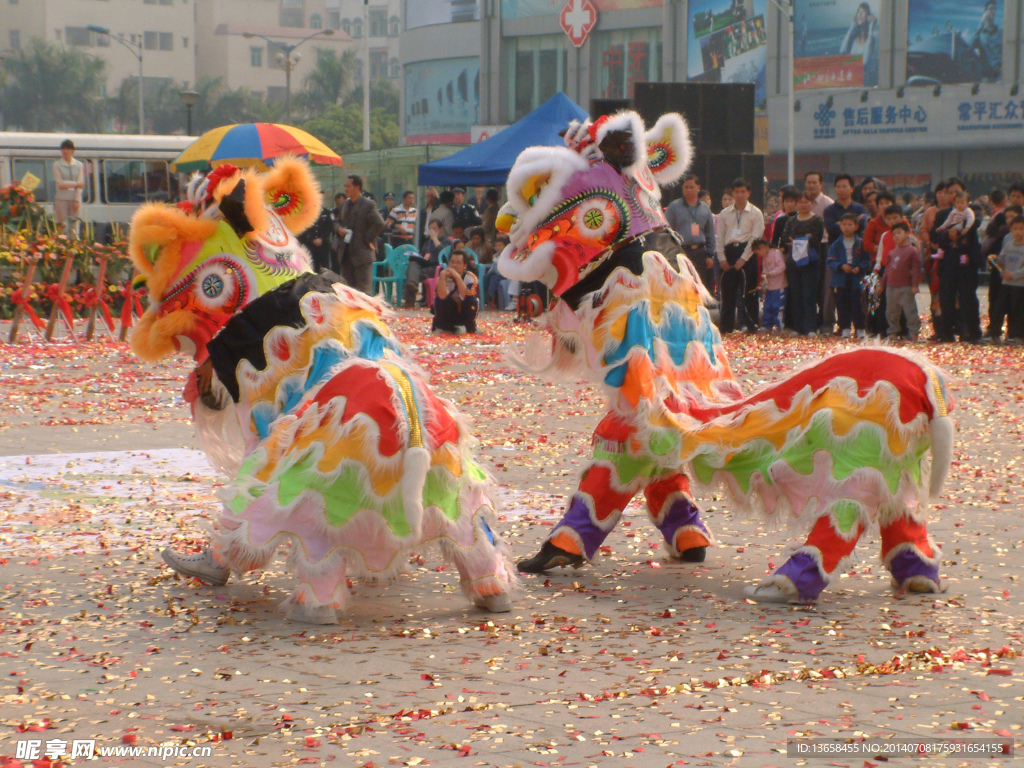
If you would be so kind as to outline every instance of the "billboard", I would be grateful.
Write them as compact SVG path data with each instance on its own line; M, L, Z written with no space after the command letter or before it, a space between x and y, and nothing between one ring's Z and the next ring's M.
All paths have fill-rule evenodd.
M501 14L503 19L528 18L542 16L558 16L566 4L566 0L501 0ZM603 11L632 10L663 7L665 0L591 0L599 14Z
M908 17L907 85L930 85L946 83L998 82L1002 77L1003 13L1003 0L909 0Z
M470 22L479 20L479 0L417 0L406 3L406 30L424 26L460 22Z
M795 0L794 60L794 82L797 89L841 87L875 87L878 83L879 32L878 16L880 1L860 2L856 0Z
M405 94L404 132L407 144L436 143L470 143L473 126L479 123L479 86L480 66L478 56L414 63L405 66L404 86Z
M691 81L721 83L755 83L755 104L760 110L766 105L766 69L767 39L765 23L766 0L691 0L688 39L687 76Z

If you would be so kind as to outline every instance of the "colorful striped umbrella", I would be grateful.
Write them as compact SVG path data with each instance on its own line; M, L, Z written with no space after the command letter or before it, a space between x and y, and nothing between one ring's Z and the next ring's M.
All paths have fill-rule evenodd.
M181 173L204 170L226 163L241 167L255 167L264 171L283 155L307 158L312 164L333 165L343 166L342 158L309 133L288 125L265 123L249 123L223 126L210 130L198 138L172 162L172 170Z

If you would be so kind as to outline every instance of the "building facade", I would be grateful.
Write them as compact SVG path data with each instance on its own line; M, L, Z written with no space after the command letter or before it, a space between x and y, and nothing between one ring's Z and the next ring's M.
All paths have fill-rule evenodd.
M795 0L795 31L772 0L588 0L598 15L583 44L575 47L561 24L561 12L579 12L584 0L404 0L401 51L404 82L401 125L404 143L467 142L517 120L559 90L588 110L593 99L630 98L635 82L753 82L759 111L759 142L769 154L769 178L785 179L788 129L787 83L790 52L795 52L796 108L793 118L798 175L813 168L829 176L842 171L882 177L900 188L926 187L951 174L964 175L975 190L1017 178L1024 165L1024 96L1018 88L1024 57L1024 0L963 0L955 4L916 0Z
M15 52L28 47L34 38L78 49L106 61L106 94L115 94L124 79L138 77L139 61L133 48L121 45L111 37L119 34L133 46L141 44L143 77L147 80L172 78L189 86L196 81L194 0L3 0L0 15L0 49ZM89 30L89 26L107 28L113 35L105 35Z
M357 58L353 84L360 84L368 47L371 76L399 80L399 0L375 0L366 7L361 0L196 0L196 69L201 77L219 77L228 89L246 88L270 99L284 98L285 76L282 49L261 38L293 45L322 29L333 29L335 34L315 37L303 45L292 71L292 93L301 89L304 78L316 64L316 47L341 53L354 48Z

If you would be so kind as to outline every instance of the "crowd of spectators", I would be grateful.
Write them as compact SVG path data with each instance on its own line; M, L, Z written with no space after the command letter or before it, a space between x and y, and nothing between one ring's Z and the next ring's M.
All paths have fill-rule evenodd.
M935 190L920 196L908 192L899 198L880 181L870 177L859 182L844 172L834 178L834 199L824 192L822 173L809 172L802 187L786 186L768 198L765 213L749 202L750 182L737 178L717 214L712 213L710 199L701 192L699 179L691 174L684 177L682 198L668 205L666 217L683 242L684 250L707 288L719 300L721 333L738 330L808 336L830 335L917 340L921 325L917 299L922 283L927 285L934 342L1020 343L1024 335L1024 224L1013 226L1024 210L1024 186L1016 184L973 201L961 179L954 177L937 184ZM988 266L989 324L983 333L978 297L979 273Z
M1024 334L1024 186L1016 184L973 201L961 180L953 176L922 196L907 192L898 198L880 180L841 173L833 178L833 197L825 192L822 173L808 172L801 187L785 186L767 198L764 212L750 202L751 182L737 178L723 196L717 215L697 176L687 173L681 185L682 196L666 207L666 217L705 287L718 301L720 331L810 336L877 337L917 341L922 324L917 301L923 283L927 287L934 342L1020 343ZM500 202L498 189L475 188L471 198L465 188L426 188L425 205L417 210L413 191L405 191L399 205L388 192L380 209L362 189L362 179L351 175L333 210L327 210L303 237L317 267L332 267L349 284L369 293L371 264L384 258L384 245L419 245L409 262L402 297L404 307L430 306L436 332L474 333L480 308L516 309L516 297L527 290L497 273L495 261L509 239L495 228ZM983 333L978 296L979 272L988 268L989 324Z

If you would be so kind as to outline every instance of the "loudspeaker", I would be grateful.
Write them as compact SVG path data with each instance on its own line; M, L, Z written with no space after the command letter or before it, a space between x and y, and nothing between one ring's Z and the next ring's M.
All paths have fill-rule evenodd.
M727 189L731 189L732 183L736 178L744 178L751 184L750 202L763 210L764 202L765 157L761 155L747 154L705 154L696 156L691 171L701 177L702 185L711 195L713 209L718 211L722 195Z
M754 149L754 84L670 83L637 83L634 89L633 107L650 126L665 112L675 111L684 115L690 127L691 139L699 153L726 153L737 154L752 153Z
M599 98L591 100L590 117L595 120L602 115L610 115L622 110L631 108L631 103L629 99L614 99L610 98L606 99Z

